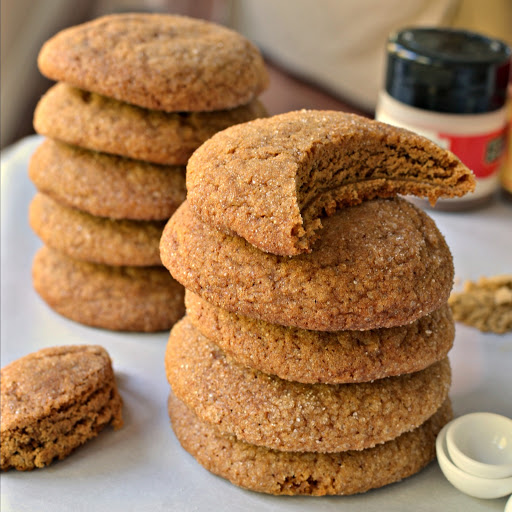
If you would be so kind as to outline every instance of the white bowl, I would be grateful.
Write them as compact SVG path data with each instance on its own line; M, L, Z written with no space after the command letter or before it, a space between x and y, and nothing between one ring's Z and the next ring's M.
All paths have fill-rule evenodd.
M477 498L486 499L492 499L502 497L512 493L512 477L496 479L481 478L467 473L456 466L451 460L448 453L446 443L446 433L451 423L448 423L441 431L438 435L436 442L436 449L438 462L442 471L451 484L464 493Z
M452 421L447 429L446 438L448 452L454 464L466 472L476 476L487 478L504 478L512 476L512 419L497 414L482 412L478 412L462 416Z

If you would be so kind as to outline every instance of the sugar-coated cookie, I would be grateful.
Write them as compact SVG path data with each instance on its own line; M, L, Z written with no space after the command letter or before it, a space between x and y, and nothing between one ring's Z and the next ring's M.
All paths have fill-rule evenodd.
M440 430L452 417L451 405L448 399L434 415L419 427L383 444L365 450L324 454L308 452L283 452L249 444L228 435L223 435L212 425L200 420L181 402L171 393L168 403L168 410L174 431L183 448L196 458L199 463L211 472L229 480L234 484L250 490L277 495L346 495L360 493L392 483L417 473L435 457L435 439Z
M331 332L306 330L272 324L235 314L209 303L192 292L186 290L185 299L188 319L201 333L212 341L233 359L244 365L287 380L309 383L339 383L364 382L421 370L445 357L452 346L454 337L454 326L450 308L446 305L410 324L393 328L364 331L341 331Z
M158 164L185 165L194 150L215 133L232 125L267 116L266 111L261 103L257 100L233 109L209 112L176 112L170 113L142 108L72 87L64 83L57 83L39 101L34 114L34 128L40 134L81 147Z
M5 366L1 371L1 469L27 470L48 465L55 459L63 459L78 447L97 435L104 427L110 424L116 429L122 426L122 401L118 392L110 358L106 350L99 346L84 345L45 348L25 356Z
M291 258L262 252L240 237L227 235L213 228L194 215L187 201L177 210L164 229L160 245L162 262L183 285L209 302L232 312L278 324L313 330L364 330L408 324L440 307L447 301L452 286L453 274L452 257L444 239L432 220L427 214L402 198L370 200L356 206L344 208L324 221L324 226L313 252Z
M164 225L164 221L150 221L118 220L94 216L76 209L63 206L44 194L38 192L32 200L29 209L29 220L31 227L47 246L60 251L73 258L90 262L108 265L141 266L161 265L159 253L159 242Z
M323 214L330 215L340 207L357 204L364 200L407 194L426 196L433 202L438 198L460 196L474 189L474 175L451 153L444 150L429 140L406 130L343 112L303 110L284 114L235 126L216 134L195 152L187 166L187 198L193 210L206 222L228 233L237 234L264 251L282 255L294 255L311 251L315 240L319 237Z
M262 57L257 48L238 33L213 23L177 15L138 13L124 13L105 16L61 31L46 42L39 53L38 64L40 71L51 80L62 81L83 89L147 108L168 111L206 111L227 109L247 104L267 87L268 77Z
M71 320L91 326L114 330L149 332L169 329L184 313L184 291L182 286L174 280L164 268L158 266L150 267L136 267L130 266L114 267L75 260L45 246L36 253L32 268L33 283L36 291L52 309Z
M166 373L173 392L202 419L217 426L219 431L235 435L239 440L284 451L300 451L333 452L365 449L389 440L420 425L437 410L447 397L451 379L448 358L419 372L358 384L306 384L288 381L242 366L227 358L220 348L199 333L185 317L172 328L165 356Z
M62 204L82 210L94 215L119 219L148 220L167 220L186 198L185 179L185 168L180 166L159 166L140 161L109 155L72 146L49 139L45 139L32 155L29 165L29 176L37 188Z

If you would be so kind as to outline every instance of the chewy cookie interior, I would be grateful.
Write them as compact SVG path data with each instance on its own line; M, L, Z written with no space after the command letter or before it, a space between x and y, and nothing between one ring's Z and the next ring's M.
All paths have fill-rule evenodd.
M471 185L472 177L468 174L457 170L458 164L455 160L446 162L417 146L385 140L375 140L352 137L341 142L313 146L299 163L296 178L296 187L297 201L303 221L303 226L297 225L294 234L299 237L297 244L299 249L306 250L317 237L317 231L322 227L320 216L333 214L337 208L358 204L377 197L390 197L400 194L411 194L429 198L433 204L439 196L448 197L461 194L453 192L459 190L467 190Z

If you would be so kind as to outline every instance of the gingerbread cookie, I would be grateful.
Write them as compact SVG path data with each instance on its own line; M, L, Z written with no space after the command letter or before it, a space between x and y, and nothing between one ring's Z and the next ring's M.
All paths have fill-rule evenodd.
M249 443L284 451L301 451L332 452L366 449L394 438L417 427L431 416L441 405L447 397L451 379L448 358L416 373L356 384L308 384L286 381L240 365L227 358L220 348L203 336L185 317L172 328L165 356L166 374L173 391L179 399L186 403L201 419L217 426L219 431L235 435L238 439Z
M34 114L34 128L39 133L67 143L94 150L159 164L176 165L185 165L195 149L217 132L235 124L266 116L266 112L260 101L254 100L248 104L228 110L209 112L182 112L170 113L145 109L73 87L63 83L57 83L39 101Z
M184 313L184 290L163 267L117 267L95 264L72 259L59 252L43 247L37 253L34 259L32 270L34 288L50 307L60 314L72 320L91 326L123 331L151 332L169 329Z
M334 453L313 453L283 452L248 444L231 436L222 434L212 425L200 420L181 402L171 393L168 404L168 410L174 431L181 444L200 464L213 473L227 479L236 485L255 491L277 495L346 495L360 493L392 483L417 473L435 457L435 439L440 430L452 417L451 405L448 399L433 416L417 428L383 444L365 450Z
M341 207L358 204L364 200L408 194L428 197L433 204L440 197L460 196L474 189L475 181L471 172L452 154L425 138L403 129L343 112L302 110L234 126L215 135L195 152L187 166L187 198L193 210L206 222L228 233L239 235L263 251L281 255L294 255L310 252L324 222L320 217L332 214Z
M364 330L408 324L438 308L447 301L453 281L452 257L443 237L430 217L407 201L397 198L367 201L357 206L348 207L325 219L320 238L313 252L292 258L263 253L241 238L227 235L202 222L191 210L187 201L177 210L164 229L160 245L162 262L179 282L209 302L235 313L277 324L313 330Z
M63 459L78 447L97 435L106 426L110 424L116 429L122 426L122 401L118 392L109 354L100 346L76 345L47 348L23 357L5 366L1 371L1 469L27 470L48 465L55 459Z
M147 266L161 265L159 253L159 242L164 225L164 221L147 221L117 220L93 216L79 210L60 205L48 196L38 192L33 199L29 208L29 220L31 227L47 246L60 251L75 259L108 265Z
M82 210L94 215L119 219L148 220L167 220L184 200L186 195L185 182L185 168L177 166L161 166L86 150L81 148L46 139L36 150L32 156L29 165L29 176L38 189L62 204Z
M105 16L61 31L44 44L39 54L38 65L41 72L50 79L65 82L80 88L122 101L150 109L169 111L207 111L228 109L247 104L264 90L269 81L262 57L257 48L238 33L210 22L176 15L140 13L124 13Z
M338 331L334 332L312 331L280 326L234 314L207 302L192 292L186 290L185 299L188 320L205 336L215 343L228 355L241 364L287 380L308 383L339 383L364 382L421 370L445 357L453 344L454 326L449 307L446 305L410 324L398 327L365 331Z

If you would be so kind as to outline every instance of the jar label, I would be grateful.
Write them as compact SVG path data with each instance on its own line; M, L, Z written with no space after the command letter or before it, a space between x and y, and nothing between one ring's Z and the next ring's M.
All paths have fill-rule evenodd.
M437 133L437 137L433 138L434 142L454 153L466 166L472 170L476 178L484 178L489 177L498 173L505 157L506 143L506 126L500 130L485 134L475 135L465 135L461 136L444 133Z

